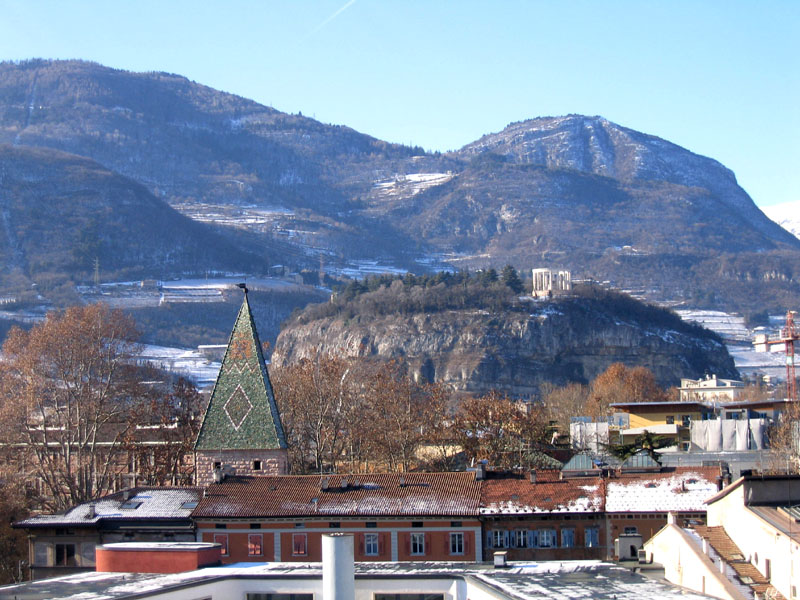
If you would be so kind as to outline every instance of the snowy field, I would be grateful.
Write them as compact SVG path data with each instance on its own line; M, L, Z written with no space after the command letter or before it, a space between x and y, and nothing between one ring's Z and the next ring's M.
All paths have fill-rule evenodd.
M183 377L192 381L200 389L213 385L221 366L221 362L209 360L197 349L193 350L174 348L151 345L144 345L141 358L154 366Z
M398 173L391 179L376 182L373 187L377 195L381 197L408 197L416 195L423 191L436 186L441 185L451 180L455 175L451 172L445 173L416 173L403 175Z
M732 315L719 311L695 310L679 309L675 311L684 320L698 323L720 335L724 340L737 368L743 376L766 375L774 381L784 381L786 376L784 347L780 345L771 346L770 352L756 352L752 344L754 333L745 326L743 317ZM782 326L784 322L784 316L770 316L770 324L776 329ZM775 337L776 331L770 331L770 337Z

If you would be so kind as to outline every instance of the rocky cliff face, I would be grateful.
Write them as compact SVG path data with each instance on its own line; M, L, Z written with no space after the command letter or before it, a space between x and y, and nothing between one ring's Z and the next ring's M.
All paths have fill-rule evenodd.
M279 335L272 361L277 366L293 362L316 352L385 359L403 359L409 363L417 379L446 383L461 391L480 394L494 388L519 397L534 395L544 381L562 384L575 381L586 383L615 362L649 367L662 385L676 385L681 377L699 377L706 371L726 377L738 376L733 361L722 343L710 332L680 324L676 327L650 324L619 314L613 307L585 299L569 299L560 301L533 304L531 312L491 314L486 311L451 311L433 314L343 320L331 318L287 327Z

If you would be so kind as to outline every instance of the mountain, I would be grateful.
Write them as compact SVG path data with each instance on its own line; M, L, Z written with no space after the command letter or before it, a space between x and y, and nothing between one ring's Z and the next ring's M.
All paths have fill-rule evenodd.
M631 186L642 183L655 181L705 190L716 199L750 221L754 228L777 240L787 241L784 235L768 221L743 189L739 186L733 173L715 160L698 155L665 140L618 125L598 116L569 115L565 117L546 117L511 124L499 133L487 135L461 149L460 155L475 156L489 152L507 157L515 164L530 164L603 176Z
M257 269L261 258L255 254L244 252L211 226L196 222L180 214L135 181L108 170L89 159L49 149L20 147L0 144L0 260L4 267L1 274L6 294L10 288L30 289L30 283L36 283L40 293L49 293L67 281L89 280L96 264L106 281L111 276L118 278L162 276L184 272L231 271L238 269Z
M620 294L580 295L543 302L506 302L501 307L477 309L474 305L475 286L464 289L466 308L448 307L446 299L435 298L445 293L442 287L406 287L394 283L346 304L333 315L330 307L309 307L289 321L278 337L272 362L279 367L319 353L389 360L398 358L408 363L416 379L440 382L466 393L481 394L496 388L519 398L538 394L540 385L546 382L562 385L571 382L587 383L616 362L650 368L662 386L676 386L682 377L700 377L708 371L729 377L739 377L732 360L719 337L707 330L683 322L671 312L646 305Z
M83 61L33 61L0 64L0 142L20 147L46 147L90 158L109 170L139 183L155 196L192 219L226 227L228 240L246 253L262 245L270 260L298 270L323 268L336 273L367 263L412 270L500 267L510 262L522 270L545 266L571 269L574 277L599 280L661 300L681 300L698 306L752 311L797 305L800 298L800 241L764 216L725 166L669 142L598 118L575 115L522 121L446 155L384 142L342 126L327 125L300 115L290 115L167 73L129 73Z
M800 200L793 202L789 202L768 206L763 209L764 213L772 220L779 225L800 239Z

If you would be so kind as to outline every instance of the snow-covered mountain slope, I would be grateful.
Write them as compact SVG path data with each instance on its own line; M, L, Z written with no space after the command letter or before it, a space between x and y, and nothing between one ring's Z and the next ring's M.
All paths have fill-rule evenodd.
M762 210L768 217L788 231L792 233L800 239L800 200L793 202L789 202L763 207Z

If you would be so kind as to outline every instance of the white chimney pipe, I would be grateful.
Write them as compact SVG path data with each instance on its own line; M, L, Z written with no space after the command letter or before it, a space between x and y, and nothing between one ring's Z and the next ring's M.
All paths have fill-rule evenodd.
M355 600L354 567L354 536L350 534L335 533L335 534L322 534L323 589L323 600Z

